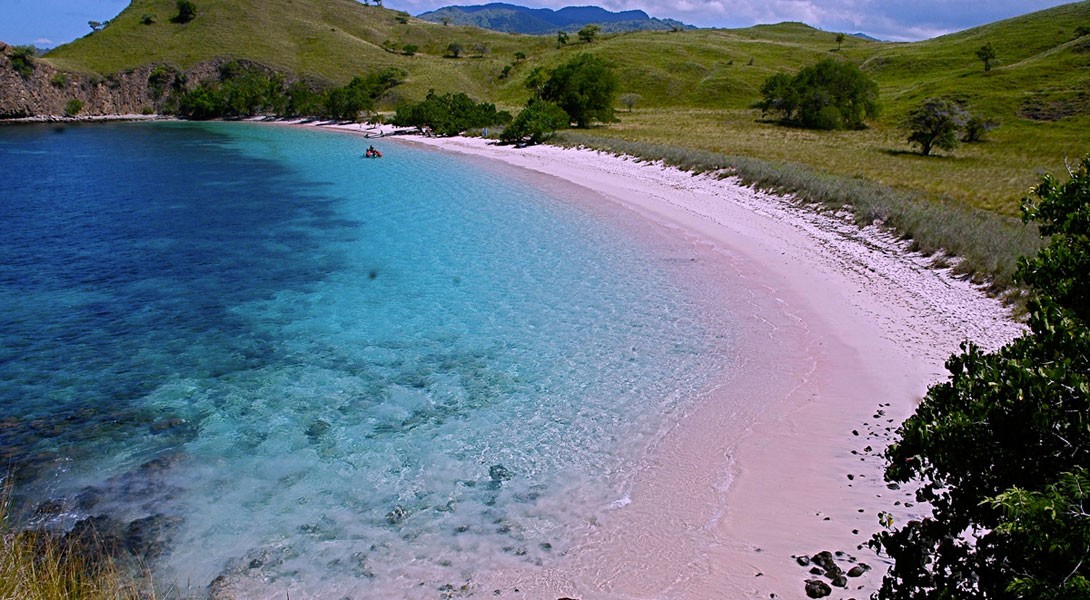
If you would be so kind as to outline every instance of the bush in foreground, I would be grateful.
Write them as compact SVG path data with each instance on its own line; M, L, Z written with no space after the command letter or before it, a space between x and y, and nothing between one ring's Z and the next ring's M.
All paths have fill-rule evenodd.
M932 386L916 411L897 431L897 441L886 450L888 481L919 483L918 499L931 505L930 515L876 535L871 545L884 551L894 560L877 597L887 600L927 598L1090 598L1090 514L1084 509L1090 493L1090 288L1086 275L1090 270L1090 156L1086 157L1065 184L1047 176L1033 191L1037 199L1023 202L1023 219L1037 223L1049 243L1032 258L1020 260L1017 278L1030 288L1028 333L991 354L968 342L947 361L949 380Z

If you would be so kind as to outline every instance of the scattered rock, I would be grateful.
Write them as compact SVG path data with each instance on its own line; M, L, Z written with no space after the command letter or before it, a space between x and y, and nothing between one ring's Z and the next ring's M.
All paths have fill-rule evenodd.
M851 569L847 572L847 576L853 578L858 577L869 571L871 567L864 563L860 563Z
M399 504L392 510L386 514L386 519L389 524L395 525L401 522L409 515L409 510Z
M805 592L809 598L822 598L828 596L832 593L831 587L823 581L813 579L805 581Z

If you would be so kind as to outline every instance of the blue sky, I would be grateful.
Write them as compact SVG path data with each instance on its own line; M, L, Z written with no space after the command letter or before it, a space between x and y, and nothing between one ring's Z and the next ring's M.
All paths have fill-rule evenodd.
M613 11L640 9L655 17L677 19L690 24L707 27L743 27L761 23L800 21L828 31L861 32L886 40L915 40L928 38L1066 3L1064 0L675 0L506 0L510 3L534 7L559 8L570 5L598 5ZM91 32L87 21L105 21L116 15L128 4L128 0L0 0L0 40L12 44L34 44L47 47L70 41ZM385 0L384 6L417 14L451 4L480 4L485 2L458 0Z

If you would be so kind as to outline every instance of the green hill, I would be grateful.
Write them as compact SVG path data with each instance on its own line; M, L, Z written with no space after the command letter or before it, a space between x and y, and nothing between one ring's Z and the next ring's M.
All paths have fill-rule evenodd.
M45 59L61 70L106 74L127 71L149 63L168 63L184 69L218 57L245 59L285 71L342 85L355 76L389 66L403 68L409 78L381 108L391 109L397 98L420 98L429 90L460 91L514 110L528 99L523 80L532 67L551 67L582 51L608 58L619 72L624 92L641 96L633 112L618 112L620 122L594 130L595 136L664 144L809 166L823 172L865 179L1014 215L1020 198L1043 171L1062 172L1063 161L1090 152L1090 36L1076 37L1076 28L1090 26L1090 1L1074 3L917 43L886 43L849 36L838 49L834 34L794 22L731 30L694 30L603 35L591 44L572 41L559 47L554 36L507 35L472 27L444 26L412 18L406 14L349 0L197 0L198 16L186 25L169 22L176 10L174 0L135 0L104 29L49 52ZM856 62L880 84L883 113L865 132L812 132L765 123L753 107L765 78L777 72L792 72L828 56ZM901 122L911 108L933 95L952 96L966 103L970 111L1002 123L987 143L963 145L951 154L926 159L911 154ZM974 52L987 42L996 47L999 64L986 74ZM411 43L419 48L413 57L383 49L387 42L398 48ZM452 42L465 48L461 59L445 56Z

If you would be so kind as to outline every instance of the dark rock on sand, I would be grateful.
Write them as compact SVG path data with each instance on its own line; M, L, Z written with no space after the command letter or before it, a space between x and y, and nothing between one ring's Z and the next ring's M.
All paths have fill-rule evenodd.
M828 596L832 593L831 587L823 581L814 579L805 581L805 592L809 598L822 598Z

